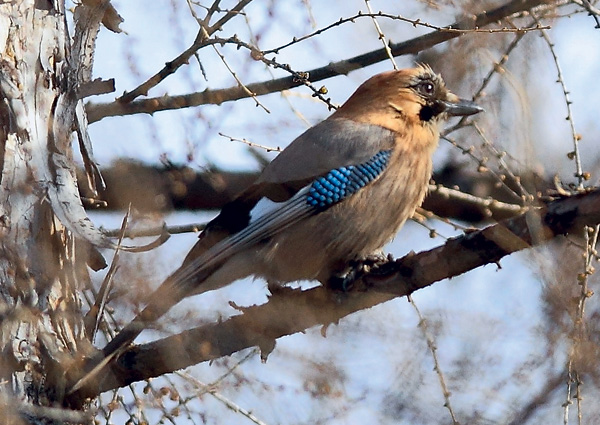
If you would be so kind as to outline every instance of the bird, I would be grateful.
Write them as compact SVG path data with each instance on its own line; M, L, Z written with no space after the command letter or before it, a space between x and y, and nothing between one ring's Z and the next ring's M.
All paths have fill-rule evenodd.
M96 373L113 358L121 354L148 325L158 319L183 298L220 288L240 278L255 276L277 285L300 280L316 280L324 284L347 271L350 262L366 257L391 240L424 199L432 172L432 156L438 144L441 124L451 116L468 116L483 111L474 102L459 98L447 89L442 78L427 65L421 64L413 68L394 70L375 75L360 85L347 101L325 120L310 128L288 145L263 171L256 181L228 204L207 225L179 268L150 297L146 306L135 319L110 341L102 351L102 359L93 369ZM71 390L76 390L83 385L81 379Z

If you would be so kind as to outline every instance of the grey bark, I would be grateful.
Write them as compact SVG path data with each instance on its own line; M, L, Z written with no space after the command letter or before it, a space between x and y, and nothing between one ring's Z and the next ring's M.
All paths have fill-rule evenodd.
M72 133L75 128L85 154L86 166L91 174L95 169L81 100L77 94L78 87L90 79L94 43L107 1L99 1L90 6L85 3L75 9L76 32L71 45L63 1L24 0L0 3L0 351L0 413L2 423L60 423L87 418L62 409L64 375L76 354L85 353L90 347L84 331L80 286L86 280L87 272L75 254L76 240L103 244L104 239L87 218L78 194L72 158Z

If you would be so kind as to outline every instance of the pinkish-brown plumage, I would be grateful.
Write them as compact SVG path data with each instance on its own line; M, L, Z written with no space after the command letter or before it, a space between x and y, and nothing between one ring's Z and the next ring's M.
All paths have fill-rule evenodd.
M211 221L178 270L173 273L151 298L145 310L104 349L106 357L114 356L134 339L149 321L155 320L184 297L218 288L249 275L260 276L271 282L283 283L303 279L316 279L324 283L333 275L344 271L349 261L361 258L380 248L392 238L423 200L432 169L431 158L439 140L439 125L450 115L471 115L481 110L468 102L461 101L447 90L441 78L425 65L414 68L388 72L374 76L361 85L345 104L327 119L308 130L294 141L266 168L257 182L224 208L217 218ZM310 206L305 199L315 180L328 174L332 170L366 163L380 152L390 152L385 168L356 192L320 209Z

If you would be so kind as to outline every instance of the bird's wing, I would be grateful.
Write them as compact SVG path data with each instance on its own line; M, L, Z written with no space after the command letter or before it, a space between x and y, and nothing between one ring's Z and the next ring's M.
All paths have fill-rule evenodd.
M392 153L394 135L390 131L371 126L363 126L343 123L326 126L315 126L293 142L265 171L258 182L222 210L218 217L211 222L180 268L173 273L151 297L145 309L103 349L103 356L100 361L91 363L89 371L71 387L70 393L82 388L129 345L145 327L147 323L154 321L184 297L194 294L201 283L233 255L275 234L309 216L325 210L355 193L379 177L387 167Z
M391 149L379 151L361 163L333 168L323 175L315 178L299 190L290 198L281 202L275 202L263 196L244 217L246 225L238 231L223 237L203 252L197 252L192 258L189 254L183 265L171 276L173 284L183 294L190 295L189 289L199 284L232 256L259 242L267 239L298 222L304 219L327 209L352 195L379 177L387 167L392 153ZM227 233L225 229L219 228L220 234ZM209 228L208 233L214 230Z
M257 182L224 207L219 215L210 223L173 277L175 282L182 282L183 290L188 291L190 287L201 282L232 255L261 240L266 239L306 217L328 208L356 191L376 178L386 168L395 140L395 133L379 126L364 124L344 119L329 119L311 128L295 140L266 167Z
M396 135L391 131L379 126L359 123L346 119L334 119L330 118L311 128L296 139L267 166L255 184L249 187L233 201L224 206L220 214L208 224L206 231L201 234L201 243L190 252L190 256L196 257L200 254L197 250L205 251L220 240L245 228L249 224L252 210L263 200L270 200L278 203L287 201L303 188L310 184L316 179L337 168L364 163L381 151L394 149Z
M379 151L393 149L395 140L394 134L389 130L380 126L361 123L346 119L334 119L330 118L312 127L296 139L265 168L257 183L289 184L291 182L311 180L328 172L333 169L344 166L358 164L366 161Z
M316 212L325 207L311 208L306 204L302 206L300 191L309 187L318 179L323 177L333 170L367 163L380 152L393 150L396 134L380 126L358 123L345 119L328 119L308 130L295 140L266 167L256 183L247 189L233 201L226 205L218 216L208 224L207 229L201 234L200 239L184 260L184 266L191 261L195 263L193 268L197 267L207 250L215 252L217 244L224 240L242 242L237 240L243 235L266 234L271 235L306 216ZM250 241L249 235L243 242ZM246 245L238 244L238 249Z

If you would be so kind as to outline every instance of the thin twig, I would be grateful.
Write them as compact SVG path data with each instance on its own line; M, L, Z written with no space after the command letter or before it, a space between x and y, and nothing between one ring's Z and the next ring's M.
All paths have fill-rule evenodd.
M283 99L287 104L292 112L304 123L307 128L311 127L311 123L309 121L293 104L290 100L292 92L288 90L282 90L280 93ZM245 20L247 30L252 44L258 48L256 50L261 50L257 47L259 46L259 38L255 36L253 29L247 16L246 15ZM272 68L268 65L264 67L272 78L275 78L275 76Z
M95 302L86 315L84 321L86 325L86 332L93 342L98 331L101 323L104 319L104 314L109 295L113 286L114 276L118 269L119 260L121 251L120 248L127 229L128 220L131 213L131 205L129 205L127 212L123 218L121 227L119 230L119 237L113 258L110 267L103 280L99 290L95 298Z
M461 146L455 139L452 139L447 136L442 135L441 138L451 143L455 147L461 150L462 154L466 155L477 163L479 172L486 172L491 174L496 180L500 186L506 189L507 193L514 197L516 201L521 202L523 201L522 197L511 188L506 182L506 177L488 167L487 162L490 158L480 158L474 153L475 149L473 145L466 147Z
M452 227L456 231L462 231L464 232L478 230L471 226L464 226L454 222L448 218L440 216L433 212L425 209L419 206L414 214L412 219L418 222L422 219L416 219L415 215L420 215L427 219L434 219L439 221ZM446 240L449 238L439 234L436 229L432 229L434 234L430 234L430 238L434 238L435 236L439 236Z
M475 121L472 126L483 141L483 146L487 148L496 158L501 171L505 173L505 175L509 177L519 190L521 199L526 202L531 202L535 199L521 183L521 178L513 173L509 166L508 166L504 160L505 153L499 151L487 137L483 129Z
M504 66L508 60L509 56L523 38L526 33L517 33L515 37L506 49L500 60L496 62L490 70L487 76L483 79L482 83L477 91L473 97L473 101L479 99L495 74L502 73L504 69Z
M571 399L571 395L573 378L573 373L572 369L573 357L574 353L573 348L572 346L569 354L569 358L567 366L567 382L566 395L566 399L562 406L564 411L563 412L563 425L568 425L569 421L569 408L572 403Z
M214 0L210 7L207 11L206 15L204 19L203 24L207 25L209 24L212 17L216 12L220 12L219 5L221 1L222 0Z
M368 11L372 16L372 20L376 30L379 38L382 42L387 55L392 63L394 69L398 71L398 67L393 56L388 44L387 40L380 27L376 17L373 13L370 3L370 0L364 0Z
M583 172L581 163L581 159L579 149L579 141L581 137L576 131L574 121L574 119L571 106L570 93L567 89L558 57L553 44L548 34L545 30L541 30L542 36L546 43L553 58L553 59L557 73L557 81L561 86L567 110L567 115L566 119L569 123L573 142L573 151L568 154L569 159L574 159L576 171L575 176L578 182L578 189L582 191L584 181L590 178L588 174ZM539 21L535 14L532 13L533 18L539 23Z
M230 66L225 58L224 54L221 54L216 45L212 45L215 52L219 57L229 72L238 84L248 95L250 97L255 101L256 105L261 107L265 112L270 113L269 109L268 109L257 99L256 94L249 90L247 86L243 83L236 73ZM206 36L208 36L208 34L204 28L200 30L204 31Z
M109 116L120 116L141 113L152 113L163 110L170 110L206 104L220 104L227 101L237 100L249 96L237 86L232 88L210 90L178 96L164 96L139 100L126 104L119 102L114 102L103 104L87 104L88 121L92 123ZM497 8L461 20L453 24L449 28L461 29L486 26L505 18L544 4L544 0L513 0L508 3ZM337 75L346 74L353 70L386 60L387 56L384 49L379 49L314 69L302 75L309 75L312 83L326 79ZM404 42L391 44L390 48L394 57L418 52L457 37L464 32L434 31ZM300 79L295 75L246 85L247 88L258 96L279 91L306 84L306 78Z
M463 192L462 191L446 187L439 184L429 184L429 192L433 192L438 193L450 199L455 199L465 203L469 203L480 207L486 210L489 210L490 214L494 211L498 211L509 212L516 215L526 211L528 208L518 204L512 204L499 201L491 197L487 198L483 198Z
M438 230L432 226L429 225L426 221L426 219L437 218L435 214L422 208L418 208L416 212L413 214L412 221L423 227L428 230L430 239L433 239L439 237L445 241L449 238L442 234L440 234Z
M224 16L211 26L207 28L207 32L211 35L218 30L222 28L224 24L234 17L240 14L243 8L247 6L252 0L240 0L234 7L227 11L226 15Z
M582 7L587 11L589 15L593 17L596 23L595 29L600 29L600 9L597 8L591 4L589 0L572 0L572 3L574 3Z
M189 63L189 59L200 49L209 45L217 44L219 41L209 40L209 37L218 29L228 21L239 14L240 10L253 0L242 0L223 17L216 23L207 29L201 26L195 39L191 46L171 61L166 63L162 69L143 83L131 91L125 93L115 101L125 104L131 103L135 99L140 96L146 96L151 88L157 85L170 75L176 72L180 67Z
M511 53L523 38L525 33L518 33L509 45L499 60L495 62L485 78L482 81L481 85L472 97L473 101L475 101L483 95L485 89L489 84L494 75L500 74L504 71L504 67ZM464 116L454 126L447 128L444 132L445 136L464 126L467 121L468 117Z
M369 13L365 13L359 12L355 15L347 18L341 18L337 21L311 33L301 37L294 37L292 41L278 47L263 51L264 54L277 53L284 49L313 37L317 36L331 29L347 23L354 23L357 19L364 18L383 18L402 21L410 24L415 27L419 26L435 30L435 31L459 35L467 33L483 33L487 34L494 33L523 33L545 29L550 29L550 26L511 28L504 27L502 28L493 28L487 29L477 28L461 29L454 26L441 27L416 19L407 18L400 15L394 15L382 12L372 13L369 6Z
M455 414L451 405L450 398L451 394L446 384L443 372L442 372L437 354L437 348L436 344L428 330L426 319L423 317L412 296L408 295L408 299L418 316L419 320L419 326L427 342L428 347L430 350L434 363L434 370L438 376L444 399L444 406L449 410L453 425L459 425Z
M248 140L244 138L241 139L232 137L221 132L217 133L223 137L228 138L230 141L234 141L243 143L251 147L262 149L263 149L267 152L281 152L283 149L279 147L271 147L255 143Z
M183 400L186 402L191 400L196 397L200 396L211 391L215 389L228 377L238 368L244 363L253 357L257 355L260 351L258 348L254 347L244 357L238 361L232 366L227 369L224 373L215 380L208 384L202 384L202 391L194 395L194 397L189 397ZM190 376L192 376L187 373L178 371L177 374L185 379Z
M180 372L176 372L200 389L197 397L207 393L209 394L222 403L228 408L236 413L238 413L245 417L257 425L267 425L266 423L255 416L252 412L241 407L218 392L217 393L216 385L208 384L203 383L196 378L189 374L184 374ZM256 354L257 350L253 350L224 375L216 381L219 382L231 373L237 366Z
M169 76L175 73L180 67L189 63L189 59L200 49L209 45L221 43L219 40L208 40L203 37L201 31L199 31L197 36L191 46L171 61L167 62L163 68L158 72L134 89L124 93L114 101L123 104L128 104L135 100L138 96L147 96L149 91L160 83Z

